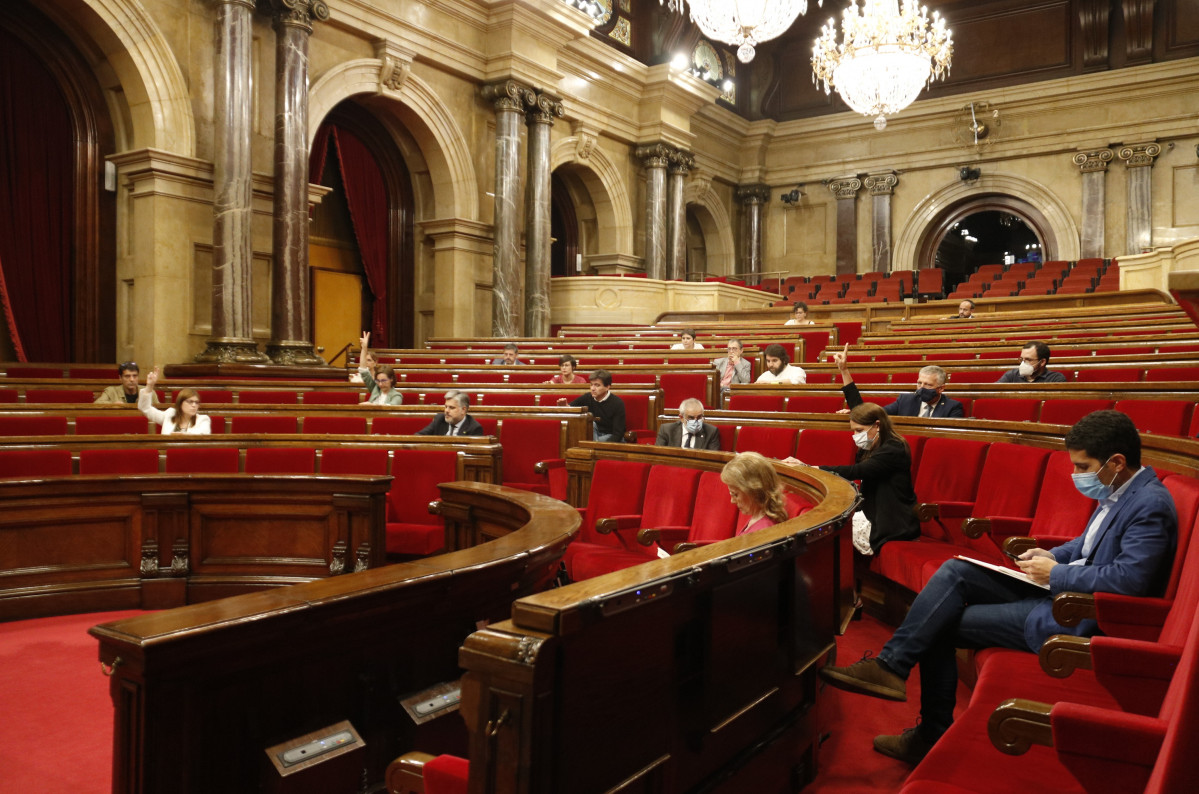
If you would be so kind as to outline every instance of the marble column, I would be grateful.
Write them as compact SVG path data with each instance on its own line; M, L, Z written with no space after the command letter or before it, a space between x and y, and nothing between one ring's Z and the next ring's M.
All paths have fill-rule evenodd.
M309 310L308 238L309 234L308 189L309 152L308 136L308 39L312 31L312 20L325 21L330 15L324 0L275 0L276 62L276 101L274 135L273 230L271 338L265 353L277 364L320 366L326 362L313 351Z
M1077 152L1072 159L1082 173L1082 207L1081 258L1103 258L1105 250L1105 182L1107 168L1114 155L1110 149L1102 149L1097 151Z
M524 336L549 337L550 313L551 189L550 132L554 118L564 116L564 109L560 99L537 93L533 107L526 114L528 133L528 155L526 193L526 239Z
M745 253L740 273L747 275L761 274L763 267L762 210L765 203L770 199L770 187L761 183L737 188L735 196L744 208Z
M251 114L253 105L251 56L253 0L217 0L217 17L214 62L214 161L212 311L212 334L205 351L194 360L203 362L265 363L268 358L258 351L252 332L251 267L252 257L252 224Z
M1125 146L1118 150L1118 157L1125 161L1128 171L1126 239L1126 254L1140 253L1152 247L1152 165L1162 149L1156 142L1136 145Z
M667 231L667 253L666 278L673 280L687 280L687 246L685 180L694 164L694 156L688 152L676 151L670 154L668 169Z
M666 279L666 236L667 228L666 171L672 149L664 144L637 147L634 155L641 160L647 171L645 239L645 272L650 279Z
M862 181L855 176L846 176L829 180L826 184L837 200L836 249L836 275L857 273L857 233L856 196L858 191L862 186Z
M518 229L520 181L520 124L525 105L535 102L535 93L514 81L508 80L483 87L483 97L493 102L496 114L494 208L493 301L492 335L498 338L513 338L522 335L523 330Z
M872 198L872 272L885 273L890 271L892 255L891 198L894 189L898 182L898 177L894 170L866 175L864 183Z

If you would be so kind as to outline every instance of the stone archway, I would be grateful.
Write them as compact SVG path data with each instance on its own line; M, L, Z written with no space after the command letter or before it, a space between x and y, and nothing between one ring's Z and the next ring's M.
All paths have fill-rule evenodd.
M684 195L689 223L693 222L698 226L703 239L707 267L711 270L715 264L714 274L733 275L736 271L735 245L731 220L725 207L707 180L690 180L685 187Z
M1079 258L1081 250L1079 230L1075 221L1059 198L1045 186L1027 179L1008 174L986 174L973 183L955 182L925 197L910 214L896 241L893 269L918 269L932 267L937 246L953 223L972 213L988 210L1008 212L1021 218L1033 229L1042 243L1045 259L1073 260Z
M593 244L583 243L585 251L592 254L617 254L631 257L633 253L632 231L633 227L631 202L620 173L604 151L595 145L595 137L586 135L561 138L552 145L550 155L550 169L557 173L562 166L568 166L572 195L576 205L589 207L593 215L595 230Z

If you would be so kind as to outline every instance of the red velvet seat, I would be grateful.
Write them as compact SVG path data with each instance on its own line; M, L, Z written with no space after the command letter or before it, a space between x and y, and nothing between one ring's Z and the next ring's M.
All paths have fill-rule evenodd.
M370 423L370 432L374 434L397 435L411 435L428 425L433 417L411 416L379 416L373 418Z
M68 377L72 379L109 379L113 377L115 370L111 367L72 366L68 368Z
M67 434L68 420L66 416L32 416L0 416L0 436L32 436L63 435Z
M533 393L512 392L508 393L502 392L487 392L482 394L479 404L489 406L535 406L537 402L537 394Z
M231 420L231 433L236 434L296 434L298 426L298 418L294 416L260 416L249 415L245 416L234 416Z
M27 389L25 393L26 403L67 404L92 403L95 398L94 392L87 389Z
M846 406L842 396L824 395L798 395L787 398L786 410L790 412L805 413L835 413Z
M982 370L957 370L951 373L950 378L951 383L957 385L971 383L980 383L984 384L997 382L1003 373L1003 370L988 371ZM984 358L984 354L980 354L980 358ZM855 380L858 378L855 373Z
M540 384L551 379L552 375L557 373L552 373L545 371L521 371L508 373L508 384Z
M356 391L325 391L311 390L302 393L302 402L306 405L356 405L362 400L362 395Z
M392 469L393 481L388 495L387 540L387 553L403 555L429 555L445 547L445 530L441 517L428 513L428 505L440 497L439 484L459 480L457 452L451 449L439 450L397 449L393 451Z
M388 450L384 449L368 448L363 449L334 447L323 449L320 454L320 473L324 475L360 474L365 475L387 475L390 461Z
M940 524L946 521L958 521L969 514L974 504L988 443L952 438L933 437L924 443L914 487L918 502L938 504L942 517L941 522L931 520L922 522L922 535L940 540L952 540Z
M457 381L460 385L491 385L500 384L505 382L505 375L501 372L484 372L472 371L460 373Z
M1114 401L1098 399L1054 399L1044 400L1038 422L1051 424L1072 425L1084 416L1098 410L1110 409Z
M1115 410L1123 412L1132 419L1138 431L1165 435L1182 436L1187 432L1195 402L1179 400L1148 400L1126 399L1117 401L1114 406Z
M783 412L787 398L781 395L734 394L729 397L727 409L737 411L750 411Z
M438 384L447 384L452 382L452 377L449 372L445 371L425 370L409 370L402 373L403 383Z
M424 794L467 794L468 789L469 763L468 759L447 755L439 755L424 764L422 771L424 786Z
M141 435L148 433L151 429L149 421L141 413L124 416L80 416L75 419L75 435L122 435L126 434Z
M1199 380L1199 367L1150 367L1146 369L1144 380L1154 382L1166 382L1175 381L1193 383Z
M561 498L565 497L565 470L562 457L565 440L565 424L559 420L542 419L505 418L499 428L499 440L503 448L502 475L502 485ZM540 462L553 462L551 471L547 474L536 472L535 467Z
M35 478L69 476L73 473L70 450L52 449L44 450L0 450L0 478Z
M79 454L79 475L124 475L155 474L159 473L159 450L152 449L126 448L128 449L92 449L82 450Z
M245 454L245 474L313 474L315 469L315 449L303 447L291 448L259 447L248 447Z
M641 514L650 467L648 463L608 460L597 460L594 465L588 495L587 506L579 508L582 518L580 532L567 547L563 559L567 572L572 573L575 555L599 549L615 549L630 550L623 537L616 533L600 534L595 527L599 519L615 516Z
M231 390L223 390L197 389L197 393L202 405L213 404L229 404L233 403L233 394Z
M303 418L302 425L302 432L306 434L324 434L363 435L367 433L367 417L341 416L313 416Z
M1141 367L1117 367L1101 366L1090 368L1079 368L1076 372L1074 380L1081 383L1092 382L1108 382L1121 383L1140 382L1143 371Z
M1066 450L1057 450L1051 453L1046 463L1044 478L1031 523L1026 534L1035 539L1042 548L1052 548L1081 534L1095 509L1096 502L1080 494L1072 483L1073 465Z
M169 474L219 473L239 473L239 449L232 448L172 446L166 450L165 463L165 472Z
M298 393L293 390L272 390L240 389L238 396L238 404L284 404L293 405L298 403Z
M769 458L784 459L794 455L798 430L791 428L746 425L739 428L736 437L735 448L736 452L755 451Z
M692 398L698 399L707 408L712 407L708 398L708 383L711 375L704 373L664 373L660 376L659 381L663 394L663 406L679 406L685 399Z
M650 430L650 423L649 394L625 394L621 396L625 406L626 416L626 433L631 433L636 443L653 444L657 434ZM553 404L543 395L541 401L542 405Z
M2 388L0 391L0 404L11 404L19 402L19 392L17 389L7 388Z
M1041 407L1041 400L1025 398L979 398L974 400L972 407L972 418L1005 421L1028 422L1036 421Z
M795 457L806 464L819 466L828 465L850 465L854 463L857 451L852 435L848 430L832 430L809 428L800 431L796 447Z

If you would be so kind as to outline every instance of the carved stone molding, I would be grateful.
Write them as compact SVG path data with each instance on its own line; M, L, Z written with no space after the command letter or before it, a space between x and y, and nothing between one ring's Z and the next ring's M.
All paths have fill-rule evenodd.
M758 205L763 204L769 201L771 190L769 186L764 184L751 184L753 185L740 186L736 189L735 196L740 203L748 205Z
M523 111L525 107L533 105L536 101L536 94L532 89L513 80L505 80L483 86L481 90L483 98L492 102L496 111Z
M838 200L853 199L862 186L862 181L856 177L843 177L834 179L828 181L827 186L828 188Z
M272 341L265 346L265 353L273 363L281 365L308 366L326 366L325 360L316 353L312 343L301 341Z
M380 90L387 90L395 92L401 91L411 73L411 69L416 53L391 40L376 40L375 45L375 53L381 64L379 79Z
M898 175L894 172L883 172L881 173L867 175L864 181L864 185L869 191L871 196L886 195L891 195L898 182Z
M552 126L554 119L564 117L564 106L560 99L546 94L537 93L532 95L529 103L531 107L526 113L526 121L530 124L538 123Z
M694 166L695 159L693 154L680 150L675 150L670 155L668 169L670 174L687 174Z
M1100 150L1087 152L1079 152L1074 155L1072 159L1073 163L1079 166L1081 172L1084 173L1107 171L1108 163L1114 159L1114 153L1109 149L1104 149Z
M666 144L658 143L659 144L646 145L637 147L634 153L636 158L641 161L645 168L665 168L669 163L670 157L675 150Z
M292 26L302 28L311 34L313 21L326 21L330 15L329 9L324 0L273 0L276 26Z
M195 356L193 360L198 363L266 363L270 360L266 355L258 350L256 343L239 339L223 338L207 340L205 351Z
M1152 166L1156 158L1161 152L1161 147L1157 142L1137 145L1125 146L1119 149L1118 156L1130 168Z
M576 138L576 142L575 155L577 160L588 160L598 143L598 136L595 130L580 124L574 125L573 133Z

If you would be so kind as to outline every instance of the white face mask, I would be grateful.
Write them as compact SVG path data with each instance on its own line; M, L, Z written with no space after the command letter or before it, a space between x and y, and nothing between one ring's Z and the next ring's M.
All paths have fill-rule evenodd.
M1034 374L1035 369L1034 365L1024 361L1019 364L1018 372L1021 377L1028 377Z
M856 446L860 449L865 450L869 449L872 443L868 436L868 430L862 430L853 433L853 440Z
M696 434L701 431L703 423L703 419L692 419L684 421L686 429L689 433Z

